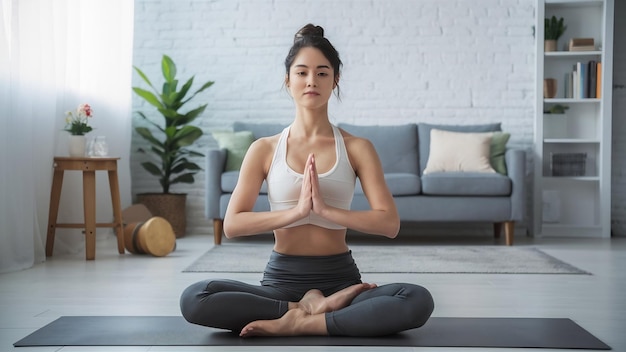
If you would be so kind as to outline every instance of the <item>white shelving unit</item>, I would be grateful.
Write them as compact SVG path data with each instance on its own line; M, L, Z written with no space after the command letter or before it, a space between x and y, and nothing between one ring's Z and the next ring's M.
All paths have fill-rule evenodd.
M537 0L536 45L536 95L535 124L534 235L555 236L610 237L611 175L611 150L613 26L614 0ZM602 62L601 95L597 98L566 98L565 87L565 77L578 62L587 63L591 61ZM552 155L566 153L586 154L583 173L569 176L553 176ZM557 52L544 52L544 19L554 16L563 18L567 29L557 44ZM568 51L567 45L571 38L594 38L595 51ZM555 98L544 99L542 81L547 78L557 79L557 94ZM567 106L566 114L543 114L557 104Z

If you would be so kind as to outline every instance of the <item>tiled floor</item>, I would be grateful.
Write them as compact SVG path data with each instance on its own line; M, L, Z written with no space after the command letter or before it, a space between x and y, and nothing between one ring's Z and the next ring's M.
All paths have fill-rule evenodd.
M161 351L293 351L476 351L481 349L438 348L316 347L261 347L252 349L248 347L149 347L62 347L14 348L13 343L61 316L68 315L179 315L178 302L180 292L189 284L207 277L227 277L255 283L260 279L258 274L226 274L182 273L181 271L212 245L212 236L204 235L188 236L177 240L177 250L168 256L161 258L126 254L118 256L112 235L99 235L96 261L84 261L84 253L67 256L57 256L28 270L0 275L0 351L40 352L61 351L65 352L88 351ZM418 283L430 289L436 301L435 316L478 317L533 317L570 318L618 351L626 351L626 238L609 239L533 238L517 237L517 246L535 246L556 257L589 272L594 275L552 275L370 274L364 275L364 280L379 283L402 281ZM493 244L490 238L409 238L401 235L395 242L415 246L430 244ZM518 351L522 349L488 349L489 352ZM224 241L231 246L242 241ZM353 241L365 241L360 236Z

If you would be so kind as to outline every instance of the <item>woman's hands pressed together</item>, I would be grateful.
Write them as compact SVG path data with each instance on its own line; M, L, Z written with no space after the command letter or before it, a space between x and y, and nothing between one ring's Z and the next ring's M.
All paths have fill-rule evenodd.
M304 168L302 185L299 200L297 206L298 212L303 217L307 217L312 210L316 214L321 215L326 206L321 194L320 191L318 174L315 161L315 157L313 153L309 154Z

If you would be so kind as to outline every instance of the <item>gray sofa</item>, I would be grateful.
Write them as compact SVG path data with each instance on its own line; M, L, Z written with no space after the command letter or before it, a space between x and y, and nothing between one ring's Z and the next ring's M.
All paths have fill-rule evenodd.
M430 140L430 130L435 129L462 132L489 132L502 130L499 123L479 125L436 125L419 123L393 126L337 125L352 134L369 139L375 147L381 160L387 183L397 205L401 221L416 222L493 222L494 236L498 239L503 226L505 230L505 244L513 245L515 222L523 220L525 209L525 153L522 149L507 148L505 154L507 173L442 172L423 174L429 156ZM226 149L210 149L206 155L206 203L205 214L208 219L213 219L214 237L215 244L220 244L223 230L223 220L230 196L238 180L238 171L225 171ZM234 122L233 131L252 131L255 138L278 134L286 125ZM358 180L351 208L355 210L370 209ZM254 209L258 211L270 210L264 183Z

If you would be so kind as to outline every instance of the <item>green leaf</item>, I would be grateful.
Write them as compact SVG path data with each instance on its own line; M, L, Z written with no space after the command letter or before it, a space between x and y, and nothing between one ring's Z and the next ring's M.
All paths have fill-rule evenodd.
M133 91L149 103L158 108L163 108L163 105L159 99L152 93L148 91L138 87L132 87Z
M175 102L180 103L180 107L185 104L180 102L184 99L184 98L193 84L194 76L192 76L183 86L175 99Z
M140 165L142 165L146 171L155 176L162 176L162 174L160 168L155 165L154 163L150 162L144 162Z
M213 85L215 83L212 81L208 81L210 82L207 82L191 96L186 100L182 103L184 104L189 101L199 93L203 91Z
M149 129L145 127L136 127L135 129L137 133L145 139L152 144L157 146L161 148L165 148L164 147L163 143L154 137Z
M197 164L190 162L186 161L186 158L185 161L181 163L175 164L177 165L173 167L172 172L172 173L176 174L182 172L186 170L201 170L199 166Z
M181 147L189 146L199 138L201 137L203 133L202 130L197 127L188 125L183 127L176 132L172 141L178 146Z
M179 115L177 111L172 109L159 109L159 112L165 117L171 119L176 119ZM182 116L181 114L180 116Z
M190 123L194 120L202 113L203 113L206 108L208 104L206 104L199 106L199 107L188 112L179 118L177 120L175 124L177 125L181 125Z
M163 148L158 148L154 146L153 145L150 149L151 151L162 159L164 158L165 152Z
M158 124L147 118L145 114L142 112L138 111L137 113L145 120L154 126L158 129L163 132L163 128Z
M187 154L194 157L202 157L205 155L201 153L195 151L187 150L186 153Z
M169 56L165 55L163 55L162 62L162 69L163 77L169 82L173 81L175 79L177 71L176 72L176 67L173 61Z
M148 78L138 67L134 66L133 66L135 70L139 75L152 89L156 91L156 90L149 79Z
M170 184L181 183L188 183L190 184L194 182L194 173L187 173L182 175L181 175L170 181Z

